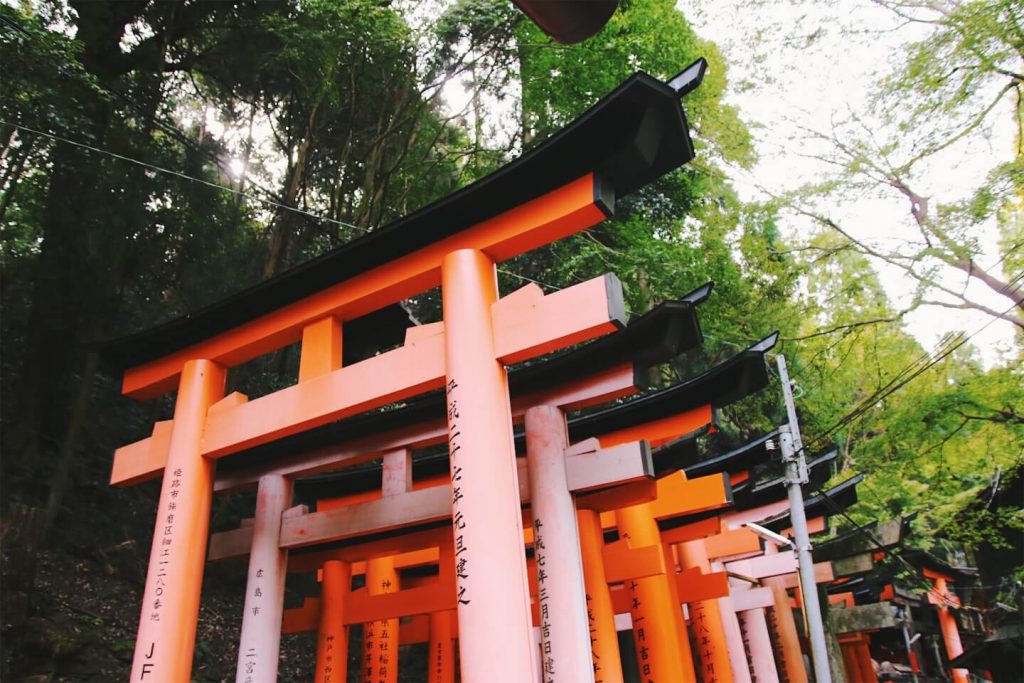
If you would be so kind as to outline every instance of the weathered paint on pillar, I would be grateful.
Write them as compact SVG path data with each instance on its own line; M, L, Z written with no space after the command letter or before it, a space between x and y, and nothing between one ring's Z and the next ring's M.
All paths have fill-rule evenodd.
M727 637L734 636L733 642L739 647L742 643L737 622L735 633L728 633L722 611L717 600L712 599L689 603L690 620L699 659L702 679L707 683L731 683L735 680L747 683L749 679L742 647L734 648L743 658L741 667L735 676ZM704 573L710 573L711 569L703 539L677 544L682 567L686 569L697 568ZM733 611L732 620L736 619Z
M856 650L860 674L858 680L867 683L878 683L878 679L875 673L874 666L869 648L870 639L867 634L862 634L861 641L856 645Z
M531 508L534 532L534 546L537 575L537 594L541 636L541 663L543 682L548 683L593 683L594 677L590 645L584 579L574 500L570 492L565 469L565 449L569 446L565 417L557 407L541 406L529 409L525 416L525 425Z
M582 555L592 662L595 683L623 683L623 674L610 590L607 582L602 555L604 543L599 513L593 510L582 509L577 511L577 521Z
M505 368L496 359L491 307L498 297L494 264L482 251L460 250L447 255L442 262L442 291L445 328L446 390L453 503L453 530L455 543L460 664L463 680L496 683L536 683L539 675L539 658L534 644L508 386Z
M130 680L158 683L190 683L203 573L204 568L215 470L214 463L201 456L201 441L208 408L223 396L226 373L222 366L207 360L192 360L185 363L181 373L166 466L161 489Z
M455 683L455 674L453 624L456 615L454 611L433 612L429 618L428 683Z
M696 678L680 605L670 586L670 577L664 574L627 581L625 588L630 593L633 633L641 679L645 683L693 683ZM655 546L662 548L657 524L651 512L649 502L616 510L616 521L620 536L626 539L635 547Z
M394 618L374 621L364 624L364 630L361 679L364 683L397 683L399 663L398 655L399 647L399 619ZM392 557L384 557L367 560L366 580L367 592L371 595L381 595L398 591L400 587L398 574Z
M280 548L279 543L282 514L290 504L292 496L292 483L282 475L265 475L259 480L245 597L235 683L276 683L278 666L288 551Z
M792 683L807 683L808 679L795 622L783 578L779 577L764 578L761 582L772 590L774 606L767 615L777 639L781 652L781 661L780 680Z
M963 653L963 649L956 621L949 608L945 603L937 605L939 622L942 633L947 656L951 660ZM948 600L952 593L948 587L948 580L944 577L938 577L933 579L936 593L944 600ZM954 683L968 683L969 678L967 669L953 668L951 672ZM958 601L954 596L953 600Z
M737 613L751 667L751 677L752 683L778 683L779 676L773 652L764 608L757 608Z
M346 562L334 560L325 563L322 569L321 602L316 658L315 683L344 683L347 679L348 647L348 629L344 624L344 600L351 586L351 566Z
M844 668L844 672L849 680L860 683L860 667L856 650L856 643L850 642L840 641L841 650Z

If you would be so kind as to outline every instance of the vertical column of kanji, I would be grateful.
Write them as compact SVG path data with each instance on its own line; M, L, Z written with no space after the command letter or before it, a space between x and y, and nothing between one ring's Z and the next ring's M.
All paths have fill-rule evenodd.
M734 634L737 653L743 657L742 668L736 666L730 656L729 640L724 617L717 599L693 601L688 606L703 679L707 683L729 683L733 681L740 683L749 683L749 677L738 631L738 623ZM683 569L696 568L707 574L711 569L703 539L699 539L677 545ZM735 612L731 616L735 622Z
M806 683L808 679L798 635L789 597L781 577L770 577L761 580L763 584L771 589L773 597L773 606L769 614L770 624L777 638L781 651L782 668L780 679L792 683Z
M366 683L396 683L398 674L399 619L382 619L364 625L362 680ZM384 498L408 492L412 489L412 463L411 452L405 448L385 453L382 459L382 480L381 491ZM400 590L400 581L392 556L367 559L366 582L369 595L379 595Z
M344 623L344 601L351 587L351 568L349 563L335 560L324 562L322 569L321 600L317 647L315 675L315 683L344 683L347 679L348 647L348 630Z
M280 530L283 511L290 505L292 494L292 482L281 475L265 475L259 479L251 547L235 683L275 683L277 679L285 582L287 571L287 550L280 549Z
M744 642L746 646L752 670L751 678L753 683L765 683L778 681L779 677L767 624L764 608L755 608L750 610L741 611L738 614Z
M223 395L226 372L220 365L206 360L192 360L185 363L181 375L174 413L174 421L163 478L130 681L158 681L162 683L186 683L190 682L201 588L209 529L209 517L214 481L214 463L201 455L201 441L208 408Z
M947 655L951 660L963 653L963 649L956 621L949 608L950 604L959 605L959 601L948 587L948 580L942 576L934 579L934 593L939 597L935 601L941 603L937 605L939 622ZM954 683L968 683L968 670L955 668L951 670Z
M568 445L567 427L562 413L557 407L539 406L528 410L525 417L528 469L537 579L537 592L541 634L541 660L544 683L595 681L589 640L586 598L580 544L573 497L569 489L565 466L565 450Z
M399 620L395 618L388 618L364 624L363 662L361 680L365 683L397 683L398 675ZM399 576L395 568L393 556L368 559L366 575L367 592L371 595L382 595L399 590Z
M453 627L454 611L442 611L429 614L429 623L428 683L454 683L455 679L454 670L454 652Z
M577 518L583 564L592 661L595 683L623 683L623 675L610 591L606 577L603 559L604 541L599 512L581 508L577 513Z
M630 596L634 640L642 683L692 683L697 681L679 602L669 584L674 576L662 574L628 581L625 586ZM628 540L632 547L656 546L662 548L659 531L648 502L616 510L616 519L620 537ZM672 562L665 562L666 566L672 566Z
M533 641L521 514L507 379L504 367L496 360L491 308L497 297L496 273L491 259L477 250L459 250L444 257L442 268L442 286L445 329L449 447L451 469L461 672L463 681L498 683L527 683L538 680L538 658Z

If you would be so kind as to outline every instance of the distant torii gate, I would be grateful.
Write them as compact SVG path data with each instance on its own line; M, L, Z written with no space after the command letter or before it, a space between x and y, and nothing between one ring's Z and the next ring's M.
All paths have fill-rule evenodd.
M461 664L465 680L522 683L540 678L533 642L509 396L505 367L612 331L621 325L624 310L617 282L606 277L542 298L533 290L499 299L494 264L592 226L610 215L615 198L690 160L694 153L678 98L701 81L703 60L666 84L642 74L636 75L561 132L520 159L458 193L291 272L190 317L106 346L108 355L120 357L126 367L122 392L136 398L153 398L178 388L173 421L164 428L164 462L136 469L164 472L130 680L186 683L190 677L216 465L336 422L441 387L445 388L453 514L462 521L454 525L453 551L462 565L456 572ZM342 328L350 321L438 285L442 288L443 321L409 331L404 346L342 368ZM296 342L302 347L298 384L259 398L223 394L228 369ZM263 680L276 666L276 652L261 652L255 644L239 665L239 679ZM250 565L250 577L276 593L284 578L280 550L269 567ZM131 451L140 460L160 458L155 437ZM263 506L281 509L288 492L274 479L274 502Z

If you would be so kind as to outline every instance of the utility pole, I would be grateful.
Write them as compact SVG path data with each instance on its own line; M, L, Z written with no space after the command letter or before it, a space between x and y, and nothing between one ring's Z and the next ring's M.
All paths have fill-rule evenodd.
M786 406L788 424L780 429L781 452L786 469L786 481L791 512L791 519L799 570L803 606L808 629L815 679L817 683L832 683L824 627L816 585L803 495L801 486L809 481L808 471L792 393L792 387L788 374L785 358L780 354L776 358Z

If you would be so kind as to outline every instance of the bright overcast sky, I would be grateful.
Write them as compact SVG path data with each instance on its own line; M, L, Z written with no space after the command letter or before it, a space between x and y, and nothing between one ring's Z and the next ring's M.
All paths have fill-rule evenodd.
M874 79L894 63L899 46L922 35L920 27L896 28L893 15L866 0L845 0L839 4L817 1L784 3L761 0L679 0L677 7L684 12L702 37L715 41L728 61L731 90L728 100L739 107L744 120L753 125L761 161L752 173L735 172L732 180L745 199L764 198L758 187L781 193L817 177L824 169L798 153L807 151L807 144L797 125L828 132L832 120L851 110L864 112L865 96ZM952 151L926 176L927 192L944 201L962 195L998 161L1011 158L1012 118L1007 111L989 140L975 140ZM833 214L859 237L880 242L901 229L909 213L906 202L864 201L833 206ZM957 329L973 333L991 320L986 314L925 307L907 316L908 330L930 349L943 334ZM998 320L972 339L988 365L997 361L1000 349L1011 349L1013 326ZM879 268L882 280L896 306L905 303L913 288L906 278L890 268ZM998 260L994 228L982 240L987 252L978 260L984 267ZM1007 300L970 288L979 301L1001 311L1008 305ZM800 230L791 224L783 229ZM850 35L850 27L861 35Z

